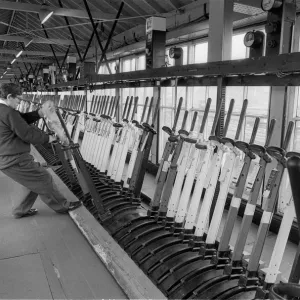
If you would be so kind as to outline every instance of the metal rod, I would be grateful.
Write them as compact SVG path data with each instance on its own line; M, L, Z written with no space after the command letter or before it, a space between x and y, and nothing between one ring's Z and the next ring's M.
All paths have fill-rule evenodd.
M27 72L28 72L28 68L26 64L25 63L24 61L23 63L25 67Z
M61 66L60 65L57 57L54 50L53 46L50 44L49 45L55 58L57 64L60 70L61 70ZM44 25L42 23L42 27L44 31L46 38L49 39L49 37Z
M235 140L238 140L242 129L243 124L245 117L248 104L248 100L246 98L243 103L242 109L241 111L239 120L236 133L235 138Z
M118 11L114 22L109 35L107 39L106 45L105 46L102 52L100 60L98 64L99 68L103 60L106 55L106 52L107 50L113 35L115 29L118 22L118 20L121 14L124 4L124 2L122 2Z
M84 0L84 2L87 12L89 16L90 21L92 25L94 33L95 33L99 46L103 54L104 51L98 32L97 32L95 24L88 5L87 0ZM110 69L109 64L105 56L105 62L107 67L110 74L112 74L112 73Z
M82 58L78 45L76 41L76 39L74 35L68 19L65 15L64 18L68 28L73 41L79 57L79 58L82 63ZM60 7L63 8L63 4L62 4L61 0L58 0Z
M93 31L91 36L90 38L84 54L82 57L82 63L85 59L87 54L93 39L94 35L94 31ZM80 71L80 68L78 68L75 79L77 79ZM99 23L98 23L96 25L95 23L96 30L97 28Z
M71 45L69 45L67 50L65 54L61 65L60 72L58 73L62 73L62 67L64 64L67 58Z

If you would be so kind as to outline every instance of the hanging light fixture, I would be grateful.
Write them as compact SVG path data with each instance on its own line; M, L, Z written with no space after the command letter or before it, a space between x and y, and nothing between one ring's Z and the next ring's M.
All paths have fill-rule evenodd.
M23 50L22 50L18 52L16 56L17 59L23 52Z
M39 17L41 22L41 24L43 24L52 16L53 12L53 11L49 9L47 4L46 4L44 0L44 4L43 2L42 7L39 13Z

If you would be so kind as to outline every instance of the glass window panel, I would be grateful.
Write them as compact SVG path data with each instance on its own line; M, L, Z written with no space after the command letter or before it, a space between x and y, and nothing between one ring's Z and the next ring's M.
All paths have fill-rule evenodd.
M234 139L236 134L238 124L239 120L239 116L237 115L232 115L230 121L228 128L227 133L225 136L229 138ZM227 114L226 115L227 117Z
M197 119L195 125L194 131L198 132L198 133L200 132L200 128L202 123L203 113L202 111L197 111L198 115L197 113Z
M139 97L138 104L140 105L144 104L145 100L146 96L145 98L144 92L145 92L144 88L136 88L135 92L135 96Z
M138 59L137 66L137 70L144 70L146 66L146 64L145 55L141 55L143 56L139 56Z
M260 122L259 126L255 140L255 143L260 145L264 145L265 143L266 136L267 122L267 118L260 118ZM254 124L255 120L255 117L251 117L247 116L246 119L244 139L244 141L249 142L251 137Z
M135 117L134 119L138 121L139 123L141 120L143 109L144 107L142 105L138 105L137 108L137 114L136 112Z
M130 71L135 71L136 69L136 58L132 58L130 61Z
M194 88L193 86L193 92L192 96L193 100L192 107L198 109L205 109L206 101L206 87L199 86L195 86Z
M204 138L207 140L211 133L212 126L215 114L213 113L209 113L207 120L207 121L204 132Z
M183 99L182 108L186 108L187 110L186 103L187 91L187 87L177 87L177 98L178 100L181 96ZM174 89L174 97L175 95L175 87ZM175 105L175 104L176 103L172 104Z
M184 46L182 47L183 51L183 65L186 65L188 61L188 47L186 46Z
M207 62L208 48L208 43L206 42L204 43L200 43L196 45L195 46L195 55L194 59L195 63L205 63Z
M231 87L226 87L226 100L225 104L226 110L228 110L231 98L235 100L234 104L233 113L240 113L243 104L244 98L244 87L234 86L229 86Z
M130 60L126 59L128 60L124 60L123 63L122 73L123 72L129 72L130 70Z
M182 129L183 118L184 116L185 110L183 109L181 109L179 116L178 121L176 125L176 129L177 133L180 129ZM173 110L173 117L175 114L175 110ZM186 123L185 129L189 129L188 128ZM171 126L175 125L173 123L173 119L172 122Z
M232 38L232 52L231 59L233 60L238 59L242 59L246 58L247 54L247 49L243 42L245 34L244 33L242 34L234 35Z
M207 87L207 98L211 98L212 100L210 108L210 111L214 111L216 110L216 106L217 92L217 87L213 86L209 87Z
M174 91L174 88L172 87L165 87L167 88L162 88L162 93L161 105L164 106L170 106L170 107L174 106L175 103L173 95Z
M248 104L247 113L256 116L267 116L268 114L269 107L270 87L258 87L250 86L252 87L248 87L247 98L249 100Z

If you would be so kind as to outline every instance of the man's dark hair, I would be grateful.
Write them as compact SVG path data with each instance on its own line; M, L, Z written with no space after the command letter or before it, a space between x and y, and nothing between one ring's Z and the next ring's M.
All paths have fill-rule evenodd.
M16 97L17 95L21 95L22 93L19 85L18 85L14 83L3 83L0 88L0 97L5 99L8 97L6 96L10 94L13 96L11 97Z

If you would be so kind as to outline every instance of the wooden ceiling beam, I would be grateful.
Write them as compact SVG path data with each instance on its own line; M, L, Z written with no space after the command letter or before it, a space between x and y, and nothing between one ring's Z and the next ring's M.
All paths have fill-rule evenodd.
M157 13L165 13L168 11L166 10L162 7L154 0L142 0L145 5L147 5L151 8Z
M24 55L33 56L53 57L53 53L49 51L24 51L23 53ZM0 54L16 55L19 51L6 49L0 49ZM59 56L63 56L66 54L61 52L56 52L56 55Z
M181 7L179 0L168 0L168 1L174 9L177 9Z
M20 11L38 13L42 11L45 6L33 4L25 3L18 3L0 0L0 9ZM46 6L47 10L53 11L53 16L62 16L78 18L85 19L89 19L87 12L84 10L75 9L67 8L62 8L51 6ZM94 10L93 12L92 10L92 15L93 19L106 21L108 20L112 20L116 19L114 14L105 13L98 10ZM120 21L122 21L122 18L120 18Z
M42 38L33 38L31 43L48 44L53 44L69 46L68 45L74 46L74 42L72 40L58 39L51 39L44 38L40 37ZM0 40L5 41L9 41L22 42L25 44L29 43L31 40L31 39L20 36L8 35L0 35ZM77 44L81 46L86 46L88 42L89 41L78 41L77 39Z
M40 63L51 64L55 61L54 60L46 59L37 59L23 58L19 57L14 65L19 65L16 63L24 63L22 62L28 63L26 62L35 63ZM11 62L12 60L12 58L10 57L1 57L0 55L0 62Z

